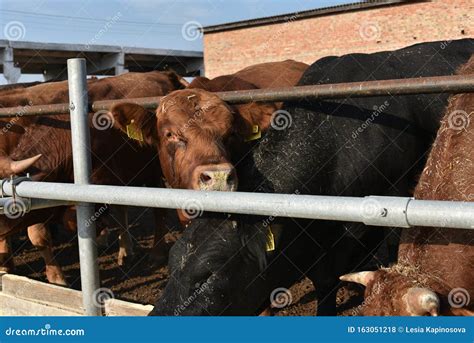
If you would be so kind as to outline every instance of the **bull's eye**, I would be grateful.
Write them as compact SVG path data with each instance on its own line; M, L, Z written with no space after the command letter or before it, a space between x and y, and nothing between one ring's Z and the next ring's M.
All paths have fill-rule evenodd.
M171 131L165 131L164 135L168 143L170 143L173 148L173 154L174 154L177 148L185 148L186 146L186 142L184 138L177 134Z

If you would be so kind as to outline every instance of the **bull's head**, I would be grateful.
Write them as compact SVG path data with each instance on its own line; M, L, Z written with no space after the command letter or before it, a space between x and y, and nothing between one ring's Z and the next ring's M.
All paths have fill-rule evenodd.
M157 146L161 167L168 184L173 188L181 188L201 190L234 191L237 186L237 177L226 150L226 142L232 132L233 117L230 108L217 97L209 93L196 90L182 90L171 93L162 100L154 115L142 107L132 104L124 104L115 106L111 111L115 118L115 122L125 131L132 122L136 129L140 130L145 143Z
M240 105L238 114L216 95L200 89L186 89L172 92L162 99L155 113L149 111L139 105L127 103L114 106L111 111L117 127L126 132L133 123L133 130L138 130L145 144L153 145L157 148L161 166L167 182L172 188L179 188L199 190L228 191L234 191L237 187L237 177L235 169L231 162L230 149L231 142L235 140L235 135L241 138L250 133L253 124L263 128L267 128L274 106L255 104Z
M472 311L462 308L452 308L447 300L437 292L442 286L436 286L437 280L433 284L434 288L424 284L429 282L430 277L421 275L408 275L404 272L399 272L395 266L389 269L382 269L375 271L366 271L347 274L340 277L341 281L354 282L360 284L366 287L365 294L365 299L363 305L358 309L362 315L384 316L388 315L407 316L427 316L450 315L473 315Z

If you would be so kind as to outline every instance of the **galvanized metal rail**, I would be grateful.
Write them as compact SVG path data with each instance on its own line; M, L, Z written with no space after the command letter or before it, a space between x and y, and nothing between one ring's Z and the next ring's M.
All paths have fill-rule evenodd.
M22 216L27 213L33 210L48 208L52 207L74 205L75 202L64 201L60 201L47 199L34 199L18 197L4 197L0 199L0 214L9 216L11 218L16 218Z
M474 75L454 75L452 76L443 76L374 81L355 82L334 84L313 85L281 88L222 92L215 93L225 101L229 103L243 103L255 101L295 101L303 98L312 99L328 99L350 97L369 97L385 95L431 94L436 93L461 93L474 92ZM43 105L23 106L7 108L0 108L0 117L9 117L65 114L69 113L69 104L53 104L49 105ZM97 101L90 105L89 112L95 112L101 110L109 110L114 104L129 102L140 104L146 108L153 109L158 106L161 97L150 97L146 98L136 98L130 99Z
M145 207L176 208L188 209L198 214L204 211L301 218L358 222L376 226L410 227L415 226L434 226L450 228L474 229L474 202L433 201L417 200L406 197L373 196L363 197L348 197L234 192L212 192L176 189L74 184L24 181L16 185L16 194L21 197L70 201L85 203L102 203ZM11 181L4 181L3 186L4 195L12 195Z

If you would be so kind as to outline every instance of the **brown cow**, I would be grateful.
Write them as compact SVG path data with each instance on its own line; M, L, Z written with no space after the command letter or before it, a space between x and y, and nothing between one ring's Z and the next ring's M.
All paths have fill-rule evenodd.
M292 60L287 60L279 62L270 62L253 65L245 68L235 73L235 76L240 78L255 85L259 88L268 88L291 87L296 85L305 71L310 66L304 63Z
M365 301L359 309L362 315L474 315L474 231L465 229L425 228L403 229L399 252L399 261L395 266L373 272L369 271L350 274L341 277L341 280L356 282L366 286ZM448 107L426 165L415 191L415 198L427 200L474 201L474 92L452 96ZM460 74L474 74L474 56L460 71Z
M111 109L116 125L123 129L132 117L139 118L137 122L143 133L146 143L157 148L164 176L171 187L204 190L232 191L237 188L237 177L232 163L252 146L243 142L257 138L270 126L272 115L279 108L278 104L256 103L233 106L229 106L218 97L210 92L252 89L263 87L280 87L295 85L308 66L302 63L289 60L281 62L262 64L249 67L232 75L221 76L214 79L198 78L191 83L186 90L175 91L163 98L155 114L135 104L120 104Z
M34 180L73 182L70 124L68 115L59 115L43 117L22 117L20 111L19 116L2 122L5 129L0 137L0 154L1 178L26 171L30 172ZM141 185L145 183L159 187L161 174L158 161L154 161L154 153L149 149L140 147L135 140L129 138L118 130L108 129L106 118L98 113L91 115L91 135L93 170L92 183L127 185ZM152 72L148 73L130 73L115 77L98 80L88 80L90 102L105 99L129 98L164 95L171 91L182 87L179 77L171 72ZM0 218L0 262L7 260L10 253L5 240L6 236L15 231L29 226L28 230L29 238L35 246L39 247L47 265L46 272L49 282L64 284L65 280L59 267L52 257L50 236L44 224L61 213L63 209L50 209L30 213L19 219ZM67 82L55 82L18 90L3 96L0 92L0 104L4 106L31 105L68 102ZM155 258L165 258L166 250L162 239L164 226L162 222L162 212L156 209L157 228ZM119 256L119 264L131 252L129 248L121 245ZM126 233L126 227L123 223L125 216L118 214L124 219L119 221L125 229L122 235ZM30 155L35 157L23 160ZM128 241L126 236L121 242Z

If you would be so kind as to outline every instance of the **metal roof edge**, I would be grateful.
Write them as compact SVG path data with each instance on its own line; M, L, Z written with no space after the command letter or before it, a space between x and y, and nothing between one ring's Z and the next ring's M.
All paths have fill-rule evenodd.
M421 2L431 2L424 0L417 0L413 1L403 0L369 0L371 1L358 2L333 6L279 15L252 19L208 26L202 28L201 30L204 34L245 28L263 25L268 25L291 21L300 20L319 16L335 14L351 11L370 9L394 5L411 4Z

